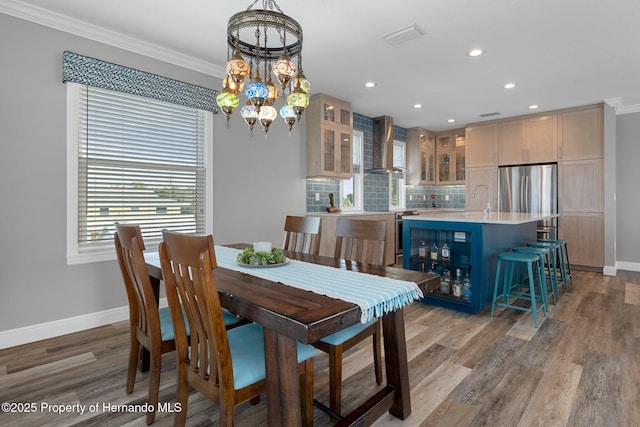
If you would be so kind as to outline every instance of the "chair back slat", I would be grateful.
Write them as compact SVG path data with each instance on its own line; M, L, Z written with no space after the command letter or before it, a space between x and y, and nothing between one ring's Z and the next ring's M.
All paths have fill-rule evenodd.
M320 232L321 226L320 217L306 216L287 216L285 223L285 241L282 249L298 252L309 253L307 254L318 255L320 246Z
M130 322L135 323L140 331L144 334L160 340L160 323L156 297L151 284L143 253L145 247L139 225L115 223L116 231L114 235L114 240L119 264L126 290L129 304L130 316Z
M361 262L379 265L384 265L386 230L386 220L372 220L352 219L341 217L336 221L336 244L334 254L334 258L341 258Z
M163 230L163 241L160 245L160 259L167 292L167 298L175 328L179 363L187 363L192 374L208 381L213 388L233 387L233 375L230 350L213 271L217 266L212 236L199 236L171 232ZM188 319L190 333L190 347L187 341L184 317Z

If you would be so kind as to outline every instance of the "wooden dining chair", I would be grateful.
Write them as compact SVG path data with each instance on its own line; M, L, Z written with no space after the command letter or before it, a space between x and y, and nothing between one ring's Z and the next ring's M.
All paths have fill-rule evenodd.
M320 246L321 218L312 216L286 216L284 229L285 233L285 239L283 249L296 252L301 252L313 255L318 255Z
M149 351L150 365L148 400L149 406L153 411L147 413L146 420L148 425L154 422L158 398L162 354L175 350L174 331L168 306L158 309L157 296L152 287L143 253L145 247L139 225L128 225L115 223L116 231L114 235L114 240L119 264L128 298L130 329L130 348L126 389L128 394L133 392L136 376L141 345Z
M175 332L178 361L177 401L182 409L174 414L174 426L184 426L186 421L189 387L192 387L219 405L220 426L233 426L234 407L250 399L253 403L266 388L264 335L262 327L254 323L226 330L222 317L222 310L213 271L217 266L212 236L198 236L170 232L165 230L160 248L160 261ZM316 351L312 346L298 344L298 357L301 386L302 418L304 425L313 425L313 357ZM190 342L186 335L187 328L191 331ZM181 315L183 306L185 316Z
M381 335L382 330L380 319L376 318L365 324L357 324L333 334L314 344L316 348L329 354L330 396L330 409L339 415L341 410L342 380L342 360L344 352L371 336L373 341L373 349L375 377L378 385L382 384ZM334 258L350 260L378 265L384 265L386 230L386 220L371 220L351 219L339 217L336 224L336 242Z

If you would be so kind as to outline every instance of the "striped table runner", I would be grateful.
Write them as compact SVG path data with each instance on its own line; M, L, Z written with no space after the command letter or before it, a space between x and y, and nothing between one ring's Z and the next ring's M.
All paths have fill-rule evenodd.
M237 256L240 250L217 245L215 249L217 262L220 267L249 274L257 277L295 287L349 302L359 306L362 314L360 322L365 323L374 318L395 310L423 297L423 293L416 283L331 267L294 260L285 265L265 268L245 267L237 263Z

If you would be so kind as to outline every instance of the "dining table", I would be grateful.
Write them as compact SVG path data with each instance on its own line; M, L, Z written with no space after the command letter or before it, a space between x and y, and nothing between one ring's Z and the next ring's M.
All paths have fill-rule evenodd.
M271 269L248 268L243 271L223 267L219 264L213 272L222 307L243 318L263 326L265 342L266 394L268 426L301 426L300 384L298 380L297 343L312 344L329 335L362 321L363 310L361 305L301 287L259 277L256 272ZM337 421L336 425L370 425L387 411L394 416L404 420L411 414L411 403L403 308L397 305L391 310L375 314L382 317L386 383L370 397L354 410ZM300 262L358 273L357 278L383 282L389 279L414 284L423 291L433 286L434 281L439 281L439 277L433 274L387 266L378 266L348 260L288 251L283 251L289 262ZM145 252L145 258L152 283L158 293L162 274L158 252ZM223 247L241 250L251 245L240 243ZM335 288L340 288L340 283L334 283Z

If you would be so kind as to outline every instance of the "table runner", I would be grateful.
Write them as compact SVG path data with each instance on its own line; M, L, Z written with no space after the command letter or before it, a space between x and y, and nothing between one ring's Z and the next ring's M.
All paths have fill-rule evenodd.
M228 269L249 274L257 277L295 287L349 302L358 305L361 310L361 322L365 323L374 318L395 310L423 297L423 293L416 283L359 272L352 271L295 260L291 260L287 265L263 268L242 266L237 263L237 256L240 250L216 245L215 250L218 266Z

